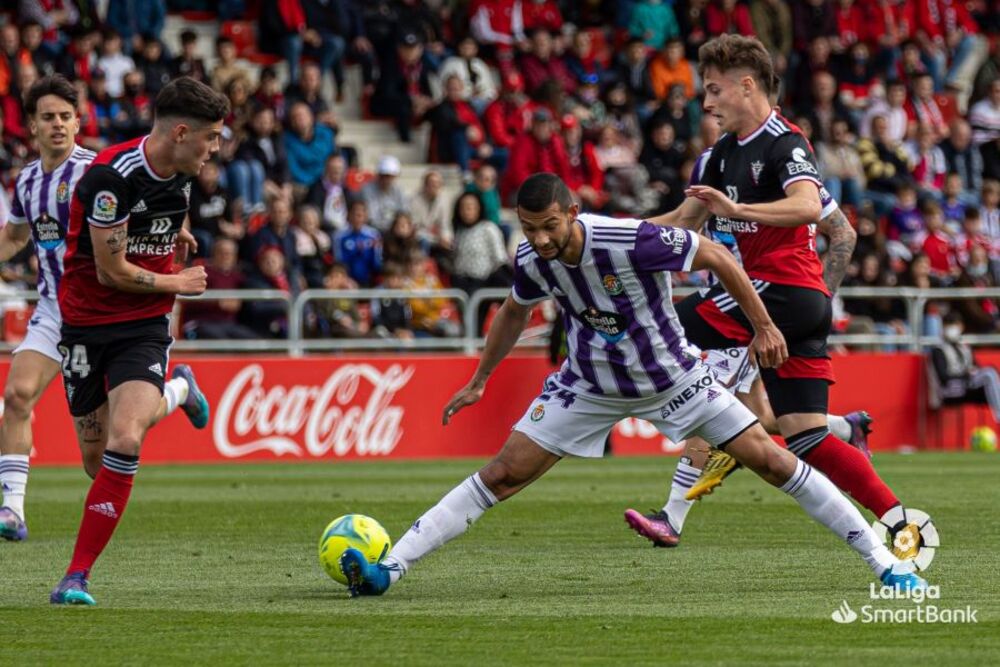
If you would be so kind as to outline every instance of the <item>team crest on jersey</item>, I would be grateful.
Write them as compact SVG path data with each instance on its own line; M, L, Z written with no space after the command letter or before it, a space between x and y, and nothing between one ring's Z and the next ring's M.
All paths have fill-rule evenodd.
M118 199L111 191L99 191L95 197L92 216L95 220L105 222L114 222L117 213Z
M190 202L191 190L192 186L189 180L188 182L184 184L182 190L188 202Z
M622 282L616 275L612 274L604 275L602 280L604 288L608 294L614 296L622 293L624 289Z
M537 422L544 418L545 412L543 403L538 405L536 405L530 414L530 419L535 422Z
M675 228L664 227L659 230L659 234L662 242L666 245L672 247L674 254L682 254L687 240L687 235L685 231Z
M58 203L66 203L69 199L69 184L66 182L60 182L57 188L56 194L56 198Z
M751 163L751 173L753 181L755 185L759 184L759 179L763 169L764 165L763 161L755 161Z

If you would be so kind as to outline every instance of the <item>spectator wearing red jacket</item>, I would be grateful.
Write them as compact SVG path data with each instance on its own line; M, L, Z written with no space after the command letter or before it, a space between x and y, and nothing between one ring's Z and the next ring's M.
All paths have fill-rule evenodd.
M949 283L959 276L961 272L957 257L954 239L946 233L944 226L944 219L941 207L936 202L928 201L923 207L923 212L927 234L922 247L923 253L927 255L931 264L931 273L945 284Z
M916 139L908 144L906 148L912 168L911 174L923 197L938 197L944 185L947 172L947 163L943 152L937 144L935 131L929 126L925 124L920 124L917 130Z
M604 173L599 164L595 152L595 148L592 142L584 140L582 128L577 117L572 114L565 114L560 121L569 163L570 176L566 181L567 186L578 195L586 210L600 210L606 205L608 198L603 190L604 182Z
M557 3L553 0L522 0L521 9L525 31L529 33L533 30L541 28L558 34L563 28L563 17Z
M928 73L923 73L914 78L911 95L907 107L907 113L911 125L927 125L935 134L935 140L940 141L948 137L950 133L950 129L944 115L934 97L932 76Z
M709 36L713 37L723 34L738 34L746 36L751 36L755 35L749 9L745 4L739 4L734 0L714 0L706 9L706 25Z
M883 71L892 71L896 66L900 45L904 38L899 24L896 17L896 4L894 0L862 0L861 4L864 9L864 29L861 37L868 45L877 62L879 69ZM909 3L902 3L905 7Z
M495 154L508 154L518 136L530 128L532 113L536 106L524 93L523 79L518 72L510 72L504 78L500 96L487 107L482 119Z
M501 193L504 201L513 204L513 198L522 182L530 175L537 172L547 172L555 174L565 181L571 178L569 161L562 138L554 131L552 113L547 109L539 108L533 112L531 130L520 135L515 142L507 169L501 182Z
M914 4L918 40L924 53L933 64L930 69L934 78L935 90L941 90L946 83L961 90L970 85L974 72L964 71L977 60L978 27L961 2L954 0L917 0ZM951 68L947 67L951 55Z
M458 75L450 75L445 82L445 98L427 113L433 129L436 143L438 161L457 163L463 173L470 173L470 161L475 157L486 159L492 155L492 148L486 140L485 130L474 110L466 98L464 82Z
M831 39L831 46L836 53L845 53L856 43L863 41L866 37L866 13L860 4L854 0L838 0L837 5L834 11L838 34Z
M551 33L543 29L538 29L531 33L530 44L530 52L522 56L520 60L520 69L524 77L526 88L529 94L534 94L540 86L549 79L555 80L563 92L570 94L575 90L576 82L564 61L554 52L554 41Z
M484 57L494 54L498 59L501 72L506 73L512 68L513 47L526 41L522 0L473 0L468 11L470 33L483 48Z

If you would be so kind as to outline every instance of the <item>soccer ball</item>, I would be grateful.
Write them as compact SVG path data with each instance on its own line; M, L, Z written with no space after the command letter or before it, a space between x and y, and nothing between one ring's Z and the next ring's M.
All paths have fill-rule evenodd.
M997 451L997 434L993 429L987 426L981 426L973 429L970 436L970 443L972 450L983 452L993 452Z
M344 585L349 584L340 566L340 558L346 549L355 548L365 555L370 563L379 562L391 549L390 537L381 524L373 518L359 514L347 514L331 521L322 534L318 546L318 555L321 566L331 578Z

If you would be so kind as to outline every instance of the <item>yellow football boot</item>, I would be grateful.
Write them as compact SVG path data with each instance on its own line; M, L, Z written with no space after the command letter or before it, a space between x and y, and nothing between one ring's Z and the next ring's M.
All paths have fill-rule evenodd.
M720 486L725 478L741 465L733 457L719 450L713 449L710 453L703 470L697 481L687 493L685 497L688 501L699 500L704 496L712 493L716 487Z

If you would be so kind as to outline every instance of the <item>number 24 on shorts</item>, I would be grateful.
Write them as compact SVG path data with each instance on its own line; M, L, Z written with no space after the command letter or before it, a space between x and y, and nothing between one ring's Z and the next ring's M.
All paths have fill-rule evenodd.
M89 375L91 368L88 362L86 346L79 344L72 346L72 352L68 347L60 345L58 349L62 357L62 372L64 376L69 377L75 372L80 378L84 378Z

